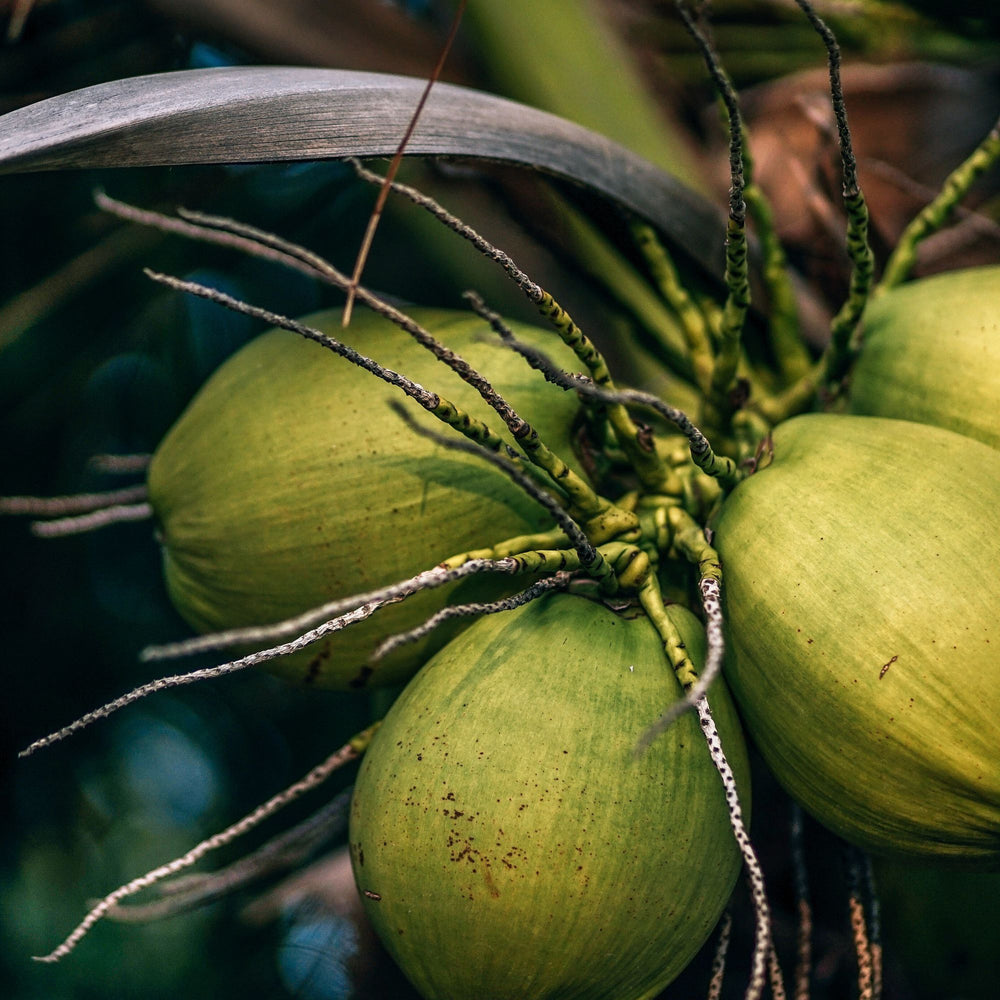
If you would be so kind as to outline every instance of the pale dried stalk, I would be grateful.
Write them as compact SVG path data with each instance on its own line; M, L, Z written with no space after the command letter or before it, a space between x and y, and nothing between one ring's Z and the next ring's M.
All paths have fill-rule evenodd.
M139 485L116 490L49 497L23 496L0 497L0 515L28 515L34 517L62 517L88 513L113 507L130 504L147 499L147 489L145 485Z
M299 635L316 625L373 602L395 602L419 591L430 590L475 574L492 572L508 574L516 572L516 564L509 560L474 559L452 569L437 567L422 572L407 580L369 592L329 602L298 615L272 624L237 628L207 634L172 643L146 647L139 656L145 661L171 659L239 645L253 645Z
M408 631L391 636L382 642L372 655L371 662L377 662L404 645L418 641L443 623L454 618L491 615L518 608L554 590L566 588L572 577L571 573L561 572L540 580L514 595L491 602L476 602L445 607L433 615L420 625Z
M19 753L19 757L26 757L147 696L166 689L224 676L298 651L332 634L368 618L383 607L396 603L415 593L483 570L481 565L470 562L456 569L439 568L421 573L410 579L375 592L346 600L347 604L356 604L357 600L367 598L364 603L299 635L294 639L217 666L157 679L139 687L82 716L67 726L33 743ZM501 572L517 572L517 563L513 560L499 560L488 565Z
M52 538L84 533L113 525L147 520L153 517L153 508L148 502L135 504L110 506L87 514L48 521L37 521L32 523L31 530L36 537Z
M773 953L770 909L766 893L764 875L744 822L735 777L723 750L721 739L709 706L707 698L703 698L696 706L702 730L714 764L723 784L732 829L746 868L755 916L755 941L751 967L751 977L745 995L745 1000L760 1000L770 971L773 992L776 981L780 986L781 978Z
M711 977L707 996L707 1000L720 1000L725 970L726 958L731 937L732 921L731 913L727 910L724 914L720 923L719 935L713 960Z
M193 865L208 853L226 845L249 831L290 803L316 787L342 766L361 755L373 731L373 727L353 739L312 769L301 779L266 801L236 823L203 841L183 855L123 885L99 901L56 949L44 956L34 956L34 960L53 964L69 954L99 920L125 899Z

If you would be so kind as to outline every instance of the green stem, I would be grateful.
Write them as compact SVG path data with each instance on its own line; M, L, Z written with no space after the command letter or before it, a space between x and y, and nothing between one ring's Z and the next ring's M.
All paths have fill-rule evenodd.
M573 256L574 262L632 317L650 340L659 360L680 376L690 378L692 372L685 339L676 318L662 302L646 280L632 265L584 215L563 198L557 200L559 225L564 231L564 241Z
M769 307L770 338L778 369L786 382L797 380L809 370L810 362L808 350L801 337L797 305L789 274L786 255L775 230L772 209L762 190L755 182L749 182L744 191L748 211L752 219L761 250L763 262L763 276ZM748 176L750 171L748 153L744 153Z
M647 434L643 434L622 403L609 403L604 408L604 414L614 431L618 444L647 489L661 491L670 487L677 488L678 482L671 470L663 465ZM534 284L534 293L530 296L542 314L565 343L585 366L595 384L609 391L615 391L614 381L603 355L552 295ZM512 331L498 314L488 308L476 292L466 292L464 296L479 316L485 319L506 343L512 343L515 339Z
M695 381L703 393L709 390L714 362L714 351L708 323L704 314L682 283L673 260L651 226L645 223L634 222L631 228L634 239L645 260L651 276L663 298L676 314L682 331L686 339Z
M881 294L905 281L916 262L916 250L921 241L944 227L953 211L967 194L975 181L1000 160L1000 120L971 155L949 175L938 194L910 223L904 231L886 265L881 281L876 288L874 294Z
M508 551L504 557L513 560L516 564L515 573L552 573L562 571L573 571L581 568L581 559L574 549L567 548L527 550L514 553ZM466 562L472 560L496 558L493 552L505 550L510 546L505 542L493 549L473 550L458 554L443 561L440 565L445 568L457 568Z
M683 639L667 612L658 583L653 574L639 592L639 600L644 610L660 636L669 663L682 688L686 690L695 684L698 678L698 672L688 653Z
M741 356L741 340L744 323L750 300L747 247L745 220L731 217L727 228L725 280L728 292L721 323L719 348L703 413L703 421L708 427L725 431L733 409L729 396L734 383Z
M858 351L853 336L868 299L874 272L874 257L868 241L869 216L864 197L860 189L844 195L848 221L847 244L848 255L853 264L848 297L831 323L831 341L822 361L819 385L843 378Z
M689 561L697 565L700 580L713 580L720 585L722 581L722 570L719 555L706 539L703 527L699 524L685 511L679 507L671 507L668 511L668 519L672 532L674 548Z

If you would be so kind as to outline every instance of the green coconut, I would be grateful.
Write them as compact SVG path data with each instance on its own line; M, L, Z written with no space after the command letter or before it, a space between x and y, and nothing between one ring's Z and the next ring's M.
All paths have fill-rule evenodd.
M454 452L413 432L388 404L403 394L313 342L279 329L263 334L228 360L208 381L156 450L147 481L156 518L168 591L179 612L199 633L276 622L330 601L398 582L464 551L552 527L545 512L496 469L475 456ZM426 641L407 646L371 667L368 660L379 639L416 626L446 604L453 587L421 593L272 666L283 675L333 689L397 683L409 676L435 647ZM570 430L578 406L574 396L546 383L472 314L416 309L412 316L483 372L561 457L571 461ZM473 390L394 325L370 313L358 313L348 331L341 329L339 309L307 317L304 321L347 342L502 431L501 421ZM573 365L573 358L553 334L516 324L517 334ZM522 585L494 576L473 594L481 600ZM453 432L407 400L415 416L438 431ZM440 646L449 633L442 630L428 641Z
M715 527L715 543L722 558L727 642L725 672L748 729L770 767L792 795L820 821L852 843L885 855L956 862L983 867L1000 867L1000 533L1000 453L954 432L915 423L876 418L815 414L795 418L774 430L774 462L741 483L725 501Z
M626 617L581 597L558 595L477 622L438 653L408 685L378 730L357 777L351 813L350 842L356 881L380 938L419 991L430 1000L634 1000L653 996L680 972L704 942L723 910L741 866L722 787L695 717L689 712L639 756L637 741L680 691L655 630L645 617ZM745 795L748 789L748 766L741 731L725 685L718 683L710 699L729 759ZM704 656L703 628L689 611L669 607L696 663Z
M863 347L854 369L849 388L849 407L852 413L898 418L944 427L1000 448L1000 266L990 266L955 271L902 285L871 302L863 317Z

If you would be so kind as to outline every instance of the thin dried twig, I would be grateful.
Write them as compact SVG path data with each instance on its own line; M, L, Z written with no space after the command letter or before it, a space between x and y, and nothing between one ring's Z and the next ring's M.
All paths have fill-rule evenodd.
M268 841L264 845L235 862L215 872L186 875L158 883L157 887L163 898L147 904L116 905L107 912L107 918L120 922L150 922L188 911L233 893L255 882L299 865L327 841L344 831L353 788L348 788L304 821Z
M473 559L456 568L437 567L422 572L407 580L368 592L329 602L298 615L273 624L232 629L199 636L173 643L146 647L139 656L144 661L171 659L241 645L252 645L298 635L320 623L329 621L343 614L374 602L392 603L418 591L431 590L474 574L492 572L510 574L516 572L516 566L509 560Z
M0 497L0 515L27 515L35 517L61 517L86 513L104 509L114 506L128 504L147 499L147 490L144 484L112 491L51 497L21 496Z
M746 1000L760 1000L768 977L769 965L773 992L775 980L780 981L780 974L772 957L772 935L770 910L765 887L764 875L744 822L735 777L723 750L721 740L706 697L697 704L700 724L710 752L711 758L723 783L732 829L746 868L755 915L755 941L751 970L751 977L745 994Z
M439 568L427 571L400 583L357 597L346 599L346 603L356 605L348 611L322 623L287 642L254 652L224 664L157 679L141 686L82 716L67 726L33 743L19 753L19 757L26 757L43 748L61 740L147 696L168 689L231 674L301 650L326 637L368 618L382 608L398 602L423 589L444 584L476 572L491 571L516 573L520 569L515 559L479 563L451 569ZM193 640L181 651L186 653L197 640ZM179 655L174 647L167 655ZM355 603L362 598L369 598L359 605ZM335 606L340 607L345 602L338 602ZM291 620L298 623L301 618Z
M720 1000L725 971L726 959L731 938L732 920L731 913L727 910L723 915L720 925L718 939L712 965L712 972L707 996L707 1000Z
M466 0L460 0L446 40L434 70L428 80L393 158L367 226L348 287L342 323L344 327L349 326L354 301L364 266L394 178L400 166L403 155L423 110L434 84L439 78L458 31L466 6Z
M358 735L311 770L301 779L266 801L236 823L203 841L183 855L123 885L99 901L59 946L47 955L34 957L38 962L54 963L69 954L97 922L125 899L193 865L208 853L228 844L251 830L285 806L315 788L337 770L363 753L376 727L373 726Z
M402 646L419 640L447 621L461 617L485 616L516 609L556 589L566 589L573 575L568 572L560 572L536 582L515 595L490 602L475 602L445 607L415 628L389 637L380 644L371 657L372 662L377 662Z
M111 506L96 510L88 514L48 521L37 521L32 523L31 532L38 537L52 538L87 532L111 525L150 519L153 515L153 507L148 503L144 503Z

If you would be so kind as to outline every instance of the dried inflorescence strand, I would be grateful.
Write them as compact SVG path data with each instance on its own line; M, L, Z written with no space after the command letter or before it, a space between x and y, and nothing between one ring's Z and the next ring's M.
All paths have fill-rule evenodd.
M278 835L247 855L215 872L184 875L157 883L156 887L162 898L147 904L116 905L107 912L107 918L120 922L151 922L191 910L231 894L263 879L299 866L327 842L344 833L353 788L348 788L337 795L326 805L302 822Z
M537 581L517 594L490 602L473 602L445 607L433 615L420 625L406 632L397 634L388 638L380 644L371 657L371 662L377 662L402 646L419 640L447 621L462 617L481 617L516 609L553 591L565 589L573 577L572 573L563 571Z
M93 197L97 207L123 220L195 240L229 248L299 271L309 277L331 283L338 277L346 284L348 279L317 254L258 229L225 218L179 209L180 219L157 212L139 208L108 196L104 191L96 190Z
M707 1000L720 1000L725 971L727 954L731 938L732 924L732 916L729 910L725 910L720 922L719 933L713 960Z
M145 472L148 468L152 458L152 453L116 454L102 453L91 456L87 463L88 467L98 472L115 475L125 475Z
M772 955L772 936L770 908L767 898L764 875L744 822L735 777L723 750L722 743L707 698L701 698L696 707L700 723L712 760L723 784L732 829L746 867L755 917L755 938L750 980L745 994L746 1000L759 1000L770 977L773 993L775 984L781 982L780 972Z
M151 519L153 515L153 508L148 502L134 504L110 506L87 514L47 521L32 522L31 532L38 537L52 538L84 533L108 526Z
M477 572L517 573L522 570L516 559L509 559L489 566L486 561L457 568L438 567L401 582L371 593L337 602L333 606L354 605L349 611L332 618L286 642L247 655L220 665L157 679L141 686L84 715L62 729L36 741L20 752L19 756L26 757L43 748L61 740L149 695L171 688L228 675L297 652L322 639L368 618L382 608L400 601L420 591L445 584ZM214 635L159 649L159 655L146 658L163 658L191 653L191 647L201 641L201 649L210 648ZM268 630L246 630L259 634ZM226 645L234 634L227 633ZM279 623L275 630L281 630L285 623ZM301 618L289 620L297 625ZM356 603L365 597L363 604Z
M804 850L804 818L802 809L797 803L791 802L790 845L798 916L797 945L797 958L794 977L794 1000L809 1000L812 963L812 912Z
M512 559L475 558L454 567L439 566L422 572L406 580L372 591L332 601L298 615L270 625L242 627L203 635L173 643L146 647L139 656L144 661L171 659L241 645L253 645L301 635L308 629L366 605L379 603L383 606L400 601L415 593L433 589L475 574L495 573L512 574L519 572Z
M781 970L775 946L774 947L773 936L768 951L768 969L769 983L773 1000L786 1000L787 995L785 989Z
M843 850L848 890L848 908L858 966L859 1000L880 1000L883 986L882 965L881 923L879 902L870 857L858 848L845 844Z
M145 500L148 494L144 484L117 490L52 497L18 496L0 497L0 515L26 515L34 517L64 517L88 513L113 507L130 504Z
M251 830L284 807L318 786L336 771L348 763L357 759L366 749L377 727L377 723L356 736L308 772L305 776L259 806L236 823L201 842L185 854L134 879L110 893L94 906L80 923L55 950L44 956L35 956L36 961L51 963L59 960L69 954L97 922L126 899L192 866L207 854L230 843Z
M858 982L859 1000L872 1000L873 996L872 982L873 976L872 956L861 886L862 881L860 852L849 845L845 845L844 855L848 886L848 908L858 969Z
M881 929L881 912L880 901L875 881L871 857L863 852L860 860L863 890L867 899L869 920L868 922L869 942L872 964L872 1000L881 1000L883 988L883 953Z
M58 537L86 532L109 525L148 519L152 516L152 509L147 500L148 492L145 485L140 485L109 491L53 497L18 496L0 497L0 515L26 515L38 518L53 518L33 522L31 526L32 533L39 537Z

